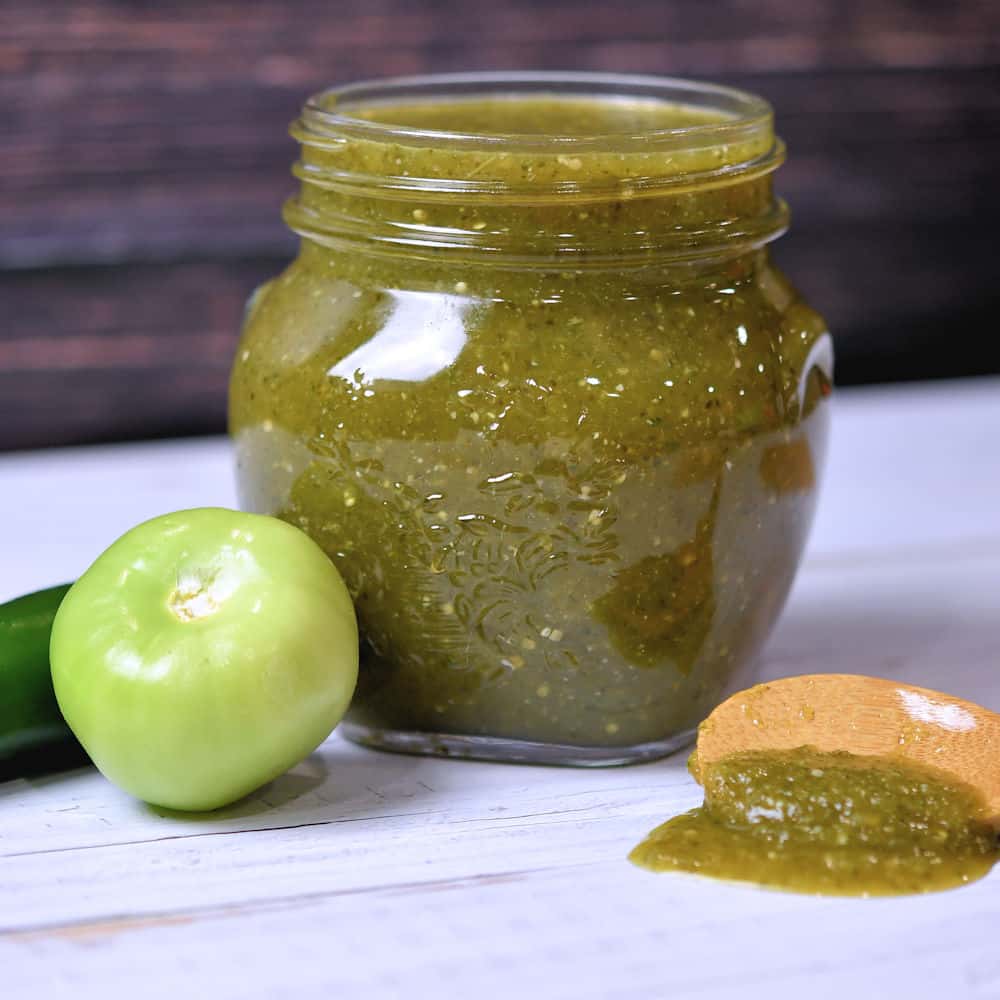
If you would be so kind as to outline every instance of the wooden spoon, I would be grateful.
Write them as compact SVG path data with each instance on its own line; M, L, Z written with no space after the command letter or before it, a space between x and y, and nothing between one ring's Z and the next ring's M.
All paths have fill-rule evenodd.
M822 674L793 677L761 684L735 694L718 706L699 727L696 759L692 765L698 777L703 766L738 751L792 749L808 745L824 752L843 751L862 756L903 757L933 768L978 790L986 807L986 819L1000 830L1000 716L978 705L946 694L886 679L858 675Z

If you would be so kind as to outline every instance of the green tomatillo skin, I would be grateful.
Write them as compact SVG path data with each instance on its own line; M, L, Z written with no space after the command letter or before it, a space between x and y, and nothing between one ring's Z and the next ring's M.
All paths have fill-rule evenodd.
M50 651L54 689L64 717L99 769L114 783L139 798L161 807L197 811L219 808L241 798L298 763L328 736L346 711L357 681L358 637L353 605L337 570L318 546L301 531L277 519L218 508L203 508L168 514L140 524L111 545L72 587L60 607L53 626Z

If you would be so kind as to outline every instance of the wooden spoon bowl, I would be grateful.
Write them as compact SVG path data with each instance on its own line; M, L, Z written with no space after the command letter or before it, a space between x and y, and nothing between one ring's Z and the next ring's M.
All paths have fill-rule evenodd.
M697 778L704 766L738 751L785 750L808 746L824 752L845 751L859 756L900 757L932 768L977 790L986 806L986 819L1000 830L1000 716L976 704L939 692L885 679L859 675L823 674L785 678L740 691L718 706L700 726L693 768Z

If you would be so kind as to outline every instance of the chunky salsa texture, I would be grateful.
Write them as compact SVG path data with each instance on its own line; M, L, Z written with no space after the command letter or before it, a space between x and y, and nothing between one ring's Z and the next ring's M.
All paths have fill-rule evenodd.
M1000 856L996 830L984 820L982 803L974 790L936 771L902 758L874 758L802 747L794 750L749 751L731 755L700 769L705 791L704 805L658 826L629 856L636 865L656 871L681 871L806 893L834 895L891 895L929 892L962 885L984 876Z

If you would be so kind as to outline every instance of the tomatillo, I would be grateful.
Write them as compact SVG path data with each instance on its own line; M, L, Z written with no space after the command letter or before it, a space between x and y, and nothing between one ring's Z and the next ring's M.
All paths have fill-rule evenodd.
M358 633L352 602L339 573L321 549L300 530L275 518L216 508L203 508L168 514L138 525L109 547L70 589L54 620L50 651L54 689L65 719L98 768L115 784L151 804L182 810L211 810L237 800L301 761L329 735L347 709L358 676Z

